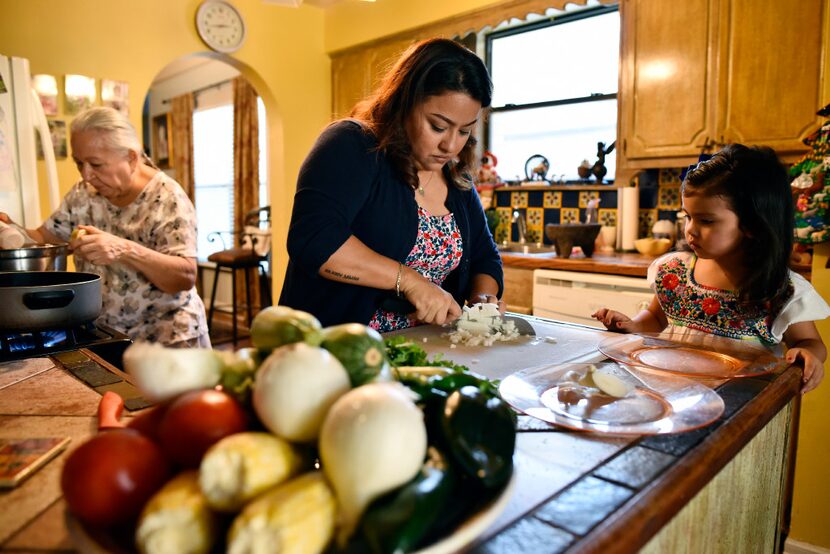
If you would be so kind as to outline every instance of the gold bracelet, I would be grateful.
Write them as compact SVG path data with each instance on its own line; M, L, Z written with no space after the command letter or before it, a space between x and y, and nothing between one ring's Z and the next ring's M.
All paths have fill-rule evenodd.
M402 275L403 264L399 263L395 286L396 294L399 298L401 296L401 292L400 288Z

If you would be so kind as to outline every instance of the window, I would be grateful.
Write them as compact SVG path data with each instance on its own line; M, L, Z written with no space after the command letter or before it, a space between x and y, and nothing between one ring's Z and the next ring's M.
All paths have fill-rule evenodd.
M195 203L198 225L197 250L199 260L205 260L212 253L231 247L229 231L234 232L234 154L233 103L227 103L194 111L193 124ZM263 101L259 97L258 103L259 137L259 206L268 205L267 167L267 126ZM208 236L219 231L227 242L224 246L221 240L208 241Z
M617 6L610 6L563 14L551 20L491 33L487 37L487 56L494 87L494 93L487 134L487 148L498 157L498 174L505 180L525 180L525 163L532 155L541 154L550 161L549 180L578 180L577 168L584 158L592 164L597 160L598 142L604 142L606 149L616 138L620 19ZM613 178L615 167L615 152L606 156L607 178Z

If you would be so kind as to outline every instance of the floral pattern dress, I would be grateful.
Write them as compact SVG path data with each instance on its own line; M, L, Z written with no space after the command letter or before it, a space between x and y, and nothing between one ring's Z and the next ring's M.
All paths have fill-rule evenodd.
M415 244L403 263L407 266L417 271L435 284L440 286L449 274L459 265L463 250L463 243L453 214L434 216L419 206L418 211L418 230ZM377 309L370 322L369 326L381 332L407 328L417 325L418 321L407 315Z
M734 339L751 340L769 346L780 343L787 328L794 322L822 320L830 315L830 307L804 278L791 271L788 298L778 313L772 314L766 306L748 310L740 306L737 295L731 291L706 286L695 282L694 271L697 256L690 252L673 252L653 262L649 269L648 278L669 323L671 332L702 332Z
M45 228L58 237L68 241L71 233L78 225L90 225L108 233L130 240L163 254L192 258L196 258L196 219L193 205L178 183L159 171L146 185L137 198L129 206L117 207L102 196L90 185L82 181L73 186L63 199L60 206L44 223ZM77 271L97 274L101 277L103 306L97 322L123 332L133 340L173 344L206 336L208 331L204 305L195 288L171 294L161 291L141 273L123 264L97 265L76 257L74 261Z

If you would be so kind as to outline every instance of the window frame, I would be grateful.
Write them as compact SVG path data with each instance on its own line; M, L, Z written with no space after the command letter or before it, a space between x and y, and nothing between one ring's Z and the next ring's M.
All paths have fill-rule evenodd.
M620 11L619 3L612 5L604 5L568 13L568 12L546 19L491 32L485 35L485 64L491 75L493 71L492 62L492 42L497 39L538 30L544 28L565 24L584 19ZM607 94L596 93L586 96L520 104L509 103L502 106L491 106L487 115L494 113L516 112L522 110L533 109L614 99L618 102L619 84L616 92ZM491 146L490 122L489 117L484 120L483 131L484 150L489 150Z

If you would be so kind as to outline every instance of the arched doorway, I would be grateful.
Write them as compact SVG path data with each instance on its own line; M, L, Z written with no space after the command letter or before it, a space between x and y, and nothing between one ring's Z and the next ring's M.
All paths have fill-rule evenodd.
M234 300L230 270L226 267L216 275L216 266L208 260L213 253L244 245L244 213L269 204L269 133L264 103L259 92L243 74L252 72L247 68L237 68L237 60L211 55L191 55L172 61L157 74L147 94L143 111L144 142L149 154L162 170L178 181L192 198L195 207L198 233L199 291L209 308L214 279L218 279L215 304L218 310L235 305L241 307L248 303L240 278ZM260 281L251 276L248 284L252 293L251 302L255 311L265 305L271 294L260 294L260 290L270 292L270 262L262 263L267 278ZM216 343L218 339L213 328L212 338Z

